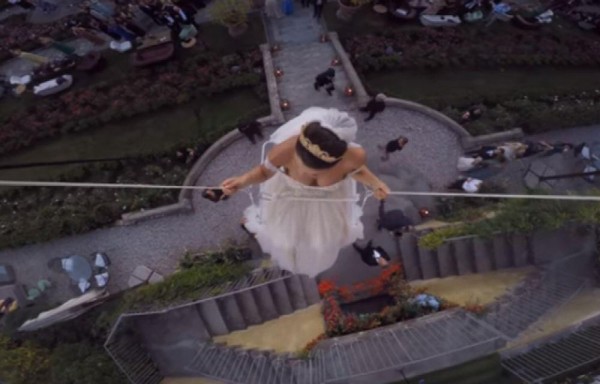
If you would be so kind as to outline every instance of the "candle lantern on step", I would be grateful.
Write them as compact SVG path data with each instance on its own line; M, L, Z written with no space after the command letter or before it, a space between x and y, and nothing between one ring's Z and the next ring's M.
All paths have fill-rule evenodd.
M334 59L333 57L331 64L332 66L336 66L340 64L340 60L336 57Z
M271 48L271 52L273 52L273 53L278 51L282 49L281 48L278 44L273 44Z
M283 73L282 69L278 68L276 68L274 72L275 75L278 79L282 77L284 73Z
M345 95L350 97L354 95L354 90L351 86L347 86L344 91Z
M328 41L328 37L327 34L324 34L320 35L320 42L323 43L327 42Z
M290 102L286 99L282 99L280 105L282 110L288 110L290 107Z

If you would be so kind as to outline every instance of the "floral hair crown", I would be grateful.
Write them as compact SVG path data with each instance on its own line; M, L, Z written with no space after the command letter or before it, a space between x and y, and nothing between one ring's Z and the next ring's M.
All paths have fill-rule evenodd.
M334 163L342 157L337 158L332 156L327 152L321 149L318 144L312 143L304 134L307 125L303 125L299 140L300 144L310 153L317 158L327 163Z

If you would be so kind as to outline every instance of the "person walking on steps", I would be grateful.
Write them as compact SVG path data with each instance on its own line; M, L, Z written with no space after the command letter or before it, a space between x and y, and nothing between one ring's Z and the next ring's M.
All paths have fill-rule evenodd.
M325 89L330 96L332 96L332 91L335 89L333 81L335 77L335 70L332 68L328 68L325 72L321 73L316 76L314 86L315 90L319 91L321 87L325 87Z
M370 100L365 107L360 109L363 112L369 112L369 116L363 121L369 121L374 118L376 114L385 111L384 94L378 94Z
M326 0L312 0L313 4L313 17L317 19L318 21L321 17L322 13L325 3Z

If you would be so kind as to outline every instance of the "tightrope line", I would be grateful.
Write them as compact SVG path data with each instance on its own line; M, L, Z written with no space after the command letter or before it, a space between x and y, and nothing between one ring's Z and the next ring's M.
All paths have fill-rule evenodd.
M154 189L177 190L201 190L218 189L222 187L218 186L192 186L149 184L134 184L100 183L36 181L28 181L0 180L0 186L15 187L19 186L24 187L52 187L95 188L126 189ZM472 198L524 199L537 200L552 200L583 201L600 202L600 196L580 195L542 195L520 194L469 193L453 192L430 192L408 191L391 191L388 195L407 196L457 197ZM290 200L313 201L329 201L333 202L340 201L357 201L357 197L349 198L322 198L290 196L285 198Z

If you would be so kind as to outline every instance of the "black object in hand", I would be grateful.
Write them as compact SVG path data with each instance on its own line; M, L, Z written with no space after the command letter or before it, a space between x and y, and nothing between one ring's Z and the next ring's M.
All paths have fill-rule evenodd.
M222 200L226 200L230 197L227 195L225 195L222 189L208 189L202 192L202 197L216 203Z

